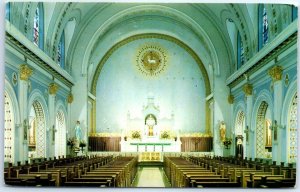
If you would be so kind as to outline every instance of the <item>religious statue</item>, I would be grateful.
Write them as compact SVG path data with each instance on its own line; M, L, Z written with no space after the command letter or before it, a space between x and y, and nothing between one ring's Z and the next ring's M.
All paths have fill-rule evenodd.
M220 139L222 142L225 141L226 137L226 126L224 121L223 120L220 124Z
M78 121L76 122L75 131L75 136L77 141L80 142L82 139L82 131L80 125L80 121Z

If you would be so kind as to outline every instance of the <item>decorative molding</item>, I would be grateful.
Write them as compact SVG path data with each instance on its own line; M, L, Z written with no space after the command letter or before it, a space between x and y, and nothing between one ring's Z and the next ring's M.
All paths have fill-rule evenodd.
M74 98L72 93L70 93L67 98L67 102L70 104L73 102Z
M246 74L250 75L254 74L257 71L262 68L269 62L292 46L292 45L297 44L297 22L293 22L293 23L289 25L286 29L276 36L276 38L265 46L255 55L248 61L238 70L232 74L228 79L227 77L226 84L231 88L232 88L236 86L244 80L243 74L248 73Z
M56 95L57 91L58 91L59 87L56 83L50 83L49 88L49 94L52 95Z
M74 86L73 85L73 79L66 71L62 69L45 53L36 46L29 40L16 28L12 25L8 25L6 22L6 28L5 26L6 31L5 38L5 44L10 46L15 50L22 54L26 59L30 60L47 72L53 75L56 79L61 81L63 83L68 87ZM30 65L30 63L27 64Z
M20 75L20 79L23 80L27 81L31 75L32 75L33 71L27 64L21 64L19 70Z
M233 104L234 103L234 99L235 99L233 95L231 93L228 97L228 102L229 104Z
M281 66L276 66L272 67L268 72L268 75L270 75L273 81L273 82L278 81L280 81L282 78L282 74L283 70Z
M246 83L243 87L243 90L246 96L248 96L252 95L253 89L253 88L252 84L247 83L247 85Z

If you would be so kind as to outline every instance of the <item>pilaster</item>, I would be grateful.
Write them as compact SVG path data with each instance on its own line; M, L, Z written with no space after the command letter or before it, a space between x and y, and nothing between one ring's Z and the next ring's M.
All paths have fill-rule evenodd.
M29 128L28 121L28 81L33 72L33 70L26 64L21 64L19 70L19 94L18 98L20 111L20 122L21 122L19 130L19 143L16 145L19 145L20 152L19 153L19 157L18 161L24 162L29 159L28 158L28 126Z

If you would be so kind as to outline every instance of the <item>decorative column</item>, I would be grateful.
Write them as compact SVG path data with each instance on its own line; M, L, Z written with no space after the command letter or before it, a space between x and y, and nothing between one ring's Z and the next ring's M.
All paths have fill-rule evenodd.
M49 148L48 147L47 157L51 157L55 156L55 138L56 126L55 128L56 123L56 119L55 104L55 100L56 94L59 88L59 86L58 85L54 83L50 83L48 89L49 96L48 100L49 118L49 129L47 130L48 138L51 140L47 141Z
M236 147L235 138L235 118L233 112L234 96L230 93L228 96L227 100L230 105L230 121L229 121L230 123L229 128L230 126L230 131L231 135L228 137L232 137L232 142L230 150L230 155L236 156L235 155L235 145Z
M246 142L246 146L245 147L247 148L246 153L247 153L246 156L249 157L254 157L255 155L255 145L249 145L249 143L251 143L253 144L255 140L255 137L253 129L251 126L252 113L253 103L253 98L252 91L253 93L253 88L252 84L246 83L243 87L243 92L245 93L246 101L246 116L245 114L246 120L246 126L250 127L249 128L248 135L249 139L248 137L249 142Z
M19 102L20 116L20 120L21 124L19 130L19 143L17 144L19 149L19 157L18 161L20 161L23 163L27 160L28 160L28 113L28 81L33 72L33 70L26 64L21 64L19 70L19 77L20 81L19 86L19 99L18 97Z
M71 123L71 105L74 99L72 92L70 92L66 100L68 104L67 107L67 126L68 124L67 128L67 132L66 139L68 140L69 138L73 138L71 137L73 133L72 134ZM68 155L72 154L71 153L69 146L67 149L67 152L68 150L67 155Z
M272 79L273 86L274 90L274 96L273 94L274 102L274 110L273 116L274 118L272 123L274 128L272 132L272 160L275 161L279 162L282 160L284 160L284 156L280 155L281 154L285 155L284 151L285 151L282 147L286 146L284 145L278 145L278 143L283 143L284 141L285 140L281 140L281 136L285 134L285 130L281 129L284 126L280 126L281 124L282 105L283 101L283 89L282 72L283 70L281 66L273 66L268 72L268 73ZM275 58L275 64L276 62L277 58L276 60Z

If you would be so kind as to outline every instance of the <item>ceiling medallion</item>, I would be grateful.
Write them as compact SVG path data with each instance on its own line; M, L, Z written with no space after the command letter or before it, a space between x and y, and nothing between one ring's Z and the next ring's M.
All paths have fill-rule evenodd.
M156 44L147 44L139 48L136 58L136 65L138 69L141 73L146 75L149 76L156 76L158 75L165 70L167 62L167 60L166 51L160 46Z

